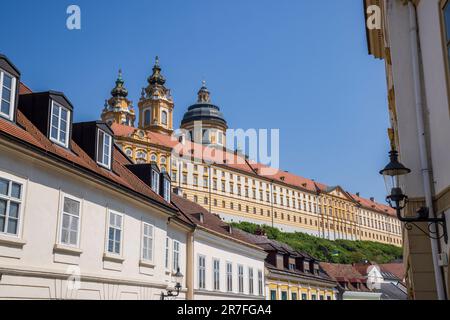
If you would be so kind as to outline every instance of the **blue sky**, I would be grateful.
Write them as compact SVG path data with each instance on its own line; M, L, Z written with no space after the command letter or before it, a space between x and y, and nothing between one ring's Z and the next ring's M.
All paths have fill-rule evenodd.
M155 56L159 55L164 74L175 101L174 122L178 125L186 108L195 101L202 79L206 79L214 103L219 104L231 128L280 128L280 168L331 185L341 184L346 190L383 201L385 193L383 181L377 172L387 161L388 141L386 132L388 125L384 63L368 56L365 37L362 0L282 0L278 1L256 0L143 0L121 1L115 0L4 1L0 14L0 52L7 55L22 72L22 80L35 91L54 90L64 91L75 106L75 121L98 119L104 102L114 84L118 69L122 68L131 99L136 102L151 70ZM72 3L81 7L82 28L79 32L66 29L66 9Z

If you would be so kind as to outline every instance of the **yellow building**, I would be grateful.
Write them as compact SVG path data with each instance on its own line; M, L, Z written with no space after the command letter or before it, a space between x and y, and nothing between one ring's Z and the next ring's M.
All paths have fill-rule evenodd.
M219 107L212 103L210 93L204 82L198 93L197 103L189 107L183 118L181 127L185 132L174 134L173 119L174 104L157 59L147 86L143 91L139 104L139 124L137 128L121 120L128 115L131 108L106 108L102 114L102 119L109 120L116 137L116 141L127 155L137 163L154 162L171 175L172 182L183 196L198 203L228 222L239 222L243 221L274 226L286 232L298 231L330 239L368 240L402 246L402 237L399 223L395 218L391 208L349 193L339 186L333 187L280 170L276 170L267 174L264 165L252 161L238 151L232 151L225 148L227 123ZM122 79L119 83L121 90L125 90ZM199 130L198 123L203 127Z
M337 282L328 275L321 267L318 261L312 257L296 250L286 244L270 239L264 234L262 230L257 230L257 234L252 234L239 230L233 230L246 239L246 241L262 248L267 254L265 261L265 269L266 299L271 300L336 300L337 290Z

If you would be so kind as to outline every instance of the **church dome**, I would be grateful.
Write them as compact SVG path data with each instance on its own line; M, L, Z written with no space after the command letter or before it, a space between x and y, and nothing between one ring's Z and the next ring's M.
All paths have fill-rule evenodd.
M219 107L211 103L210 94L208 90L204 81L201 88L198 93L198 100L195 104L190 106L184 116L181 122L182 126L195 121L211 121L216 122L222 126L227 127L227 123Z

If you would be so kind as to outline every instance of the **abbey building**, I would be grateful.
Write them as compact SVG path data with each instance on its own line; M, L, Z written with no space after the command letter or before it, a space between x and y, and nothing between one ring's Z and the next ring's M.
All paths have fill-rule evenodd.
M136 111L127 97L128 93L121 72L101 114L101 119L110 125L114 133L116 143L120 146L125 154L135 163L154 163L164 172L169 174L172 184L179 195L202 206L210 212L219 215L225 222L238 222L245 221L273 226L288 232L299 231L329 239L367 240L402 246L402 232L401 225L392 209L371 199L366 199L357 194L350 193L340 186L331 186L280 170L267 174L264 165L250 160L240 152L226 148L226 131L229 126L220 107L214 104L204 81L197 94L197 101L185 111L180 127L189 135L174 135L176 128L173 122L174 103L157 57L153 70L141 94ZM201 130L197 129L197 123L201 123ZM136 127L136 112L139 116Z

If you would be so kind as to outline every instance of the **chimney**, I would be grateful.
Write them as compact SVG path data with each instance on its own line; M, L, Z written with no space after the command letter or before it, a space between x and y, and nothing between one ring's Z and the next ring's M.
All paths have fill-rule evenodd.
M265 231L260 227L258 227L255 232L255 235L261 236L265 235Z
M372 196L370 199L371 202L374 202L375 200L374 196L373 198Z
M357 192L356 195L358 197L360 197L360 192Z

